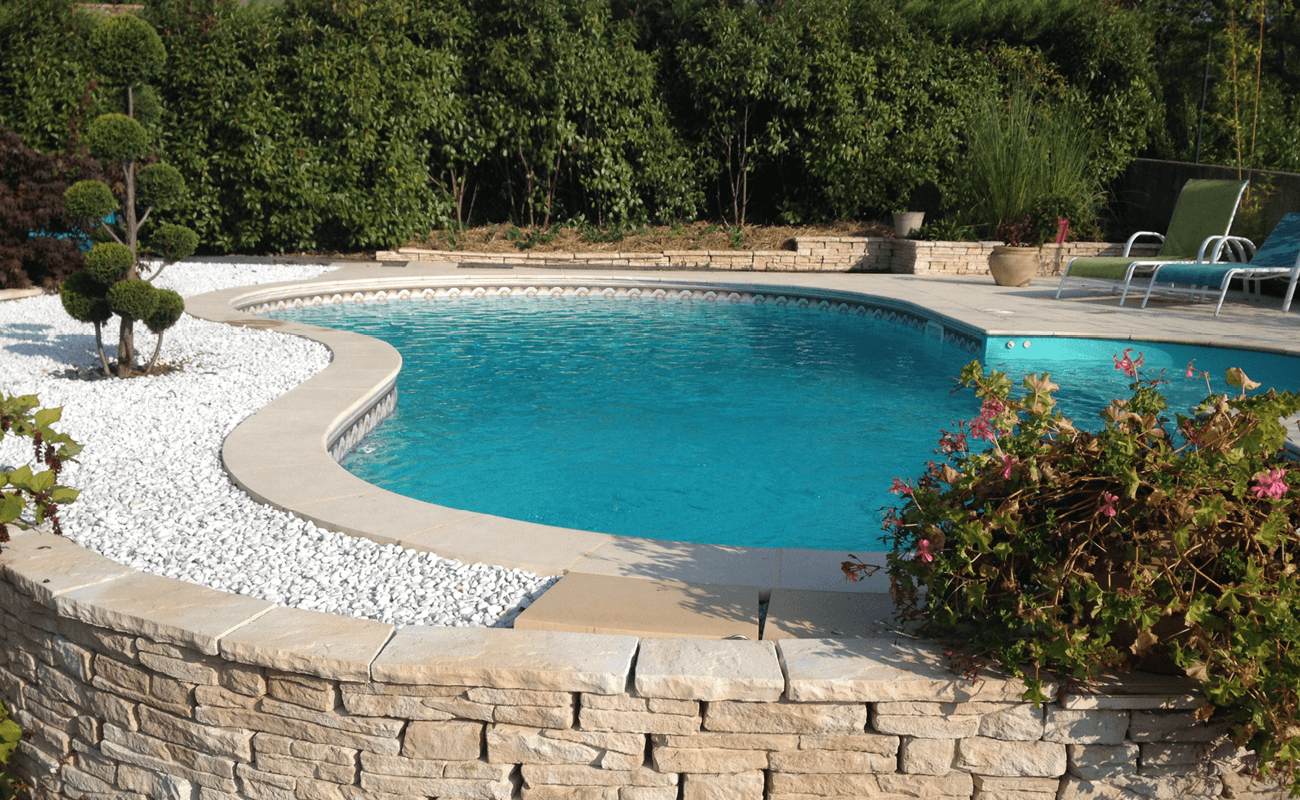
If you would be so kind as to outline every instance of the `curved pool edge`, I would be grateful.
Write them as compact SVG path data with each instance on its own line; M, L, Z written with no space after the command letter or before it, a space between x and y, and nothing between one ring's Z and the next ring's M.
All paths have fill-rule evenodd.
M231 479L258 500L330 529L467 562L481 562L548 575L578 572L705 584L832 591L886 592L883 578L847 585L837 568L846 555L843 551L749 548L641 539L546 526L430 504L378 488L343 470L330 450L334 442L356 441L381 414L374 411L388 401L402 360L390 345L363 335L261 317L243 310L375 299L410 299L455 290L522 293L537 287L583 293L690 290L703 299L738 302L748 293L823 298L897 310L917 330L944 337L1078 336L1262 349L1300 357L1300 346L1233 323L1215 331L1215 318L1171 321L1164 311L1080 307L1056 300L1044 307L1034 291L1012 291L976 282L830 274L665 274L540 270L458 270L452 265L429 265L424 268L347 267L309 280L230 289L189 298L186 311L199 318L305 336L330 348L334 358L325 370L246 419L226 438L221 455ZM1035 312L1015 328L1005 325L1006 312L989 304L1008 305L1008 299ZM1144 325L1124 332L1109 315L1126 312ZM1280 322L1294 329L1298 318L1281 317ZM1300 451L1294 432L1287 446ZM938 332L926 320L938 321Z

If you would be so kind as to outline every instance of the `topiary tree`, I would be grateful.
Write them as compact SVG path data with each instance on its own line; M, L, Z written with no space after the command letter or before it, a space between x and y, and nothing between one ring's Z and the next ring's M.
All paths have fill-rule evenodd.
M74 184L64 193L64 206L70 217L96 229L96 244L87 255L85 268L65 282L62 291L63 308L75 319L94 324L99 356L106 375L111 374L102 341L102 325L114 314L120 318L117 376L126 378L135 372L134 324L141 320L159 338L144 373L152 371L161 350L163 332L178 320L184 308L183 299L174 291L155 288L150 281L167 265L191 255L199 242L194 231L175 224L159 225L142 251L139 232L153 211L171 206L185 194L185 183L178 170L164 163L141 164L150 147L150 134L138 117L153 122L157 117L157 94L142 82L158 72L167 56L160 36L147 22L131 14L106 18L91 33L89 49L94 68L122 93L125 113L106 113L96 118L86 129L84 140L91 153L102 160L120 165L123 175L124 202L120 202L106 183L87 179ZM158 262L142 262L142 254L154 256Z

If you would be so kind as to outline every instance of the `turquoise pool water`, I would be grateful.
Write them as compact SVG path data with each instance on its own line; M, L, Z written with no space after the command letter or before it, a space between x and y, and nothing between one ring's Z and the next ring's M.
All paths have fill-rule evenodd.
M391 342L404 356L397 412L348 457L343 466L371 483L432 503L534 522L631 536L753 546L859 550L879 549L879 510L896 499L886 492L894 477L915 477L932 455L940 429L977 413L971 393L952 394L952 378L977 355L906 325L850 314L791 306L593 298L467 299L443 301L348 304L276 313L276 317L357 331ZM1014 339L989 340L984 363L1014 373L1052 371L1063 408L1085 427L1099 427L1097 416L1111 397L1125 395L1129 380L1114 370L1111 357L1129 346L1144 351L1148 367L1168 367L1172 400L1190 407L1205 395L1205 384L1181 378L1188 359L1215 373L1220 390L1222 369L1239 364L1253 377L1284 389L1300 386L1295 359L1234 351L1089 340Z

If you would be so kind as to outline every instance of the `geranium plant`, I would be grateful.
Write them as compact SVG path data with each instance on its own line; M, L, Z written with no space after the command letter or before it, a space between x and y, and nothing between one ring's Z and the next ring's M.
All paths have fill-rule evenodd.
M41 409L35 395L9 396L0 391L0 442L10 435L32 439L34 471L30 463L6 471L0 469L0 542L10 541L4 525L11 524L23 529L48 522L55 533L62 534L57 506L74 502L80 491L59 484L59 475L65 464L81 452L81 447L69 435L53 430L52 425L60 420L62 412L59 408ZM4 731L0 730L0 741Z
M1096 434L1078 428L1057 410L1049 374L1027 376L1016 394L1007 376L973 362L962 371L960 384L973 390L982 404L978 416L941 435L937 460L915 483L896 479L893 489L905 504L886 513L885 527L894 548L887 561L892 590L902 620L923 620L930 632L969 641L968 652L991 658L1028 684L1026 699L1042 702L1047 674L1085 685L1106 670L1148 667L1160 658L1199 681L1208 703L1196 713L1199 719L1222 718L1233 723L1234 739L1300 789L1295 770L1300 750L1300 580L1295 560L1300 551L1300 467L1283 459L1284 419L1300 409L1300 397L1291 392L1248 393L1259 386L1237 368L1226 371L1232 394L1211 394L1192 414L1170 413L1160 378L1143 377L1141 353L1115 355L1115 367L1132 378L1130 399L1112 401ZM851 579L872 568L856 559L843 565ZM1189 364L1186 379L1210 379Z

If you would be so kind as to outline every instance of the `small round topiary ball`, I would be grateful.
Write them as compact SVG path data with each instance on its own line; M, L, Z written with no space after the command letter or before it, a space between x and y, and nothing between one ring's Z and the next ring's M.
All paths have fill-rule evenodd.
M137 121L126 115L110 113L101 115L91 122L86 131L86 142L92 155L101 159L127 161L139 158L148 147L148 135L144 127Z
M185 184L183 177L175 167L164 163L157 163L139 169L136 178L137 201L146 206L164 208L172 204L184 194Z
M113 314L106 297L106 287L83 270L74 273L64 280L60 288L60 300L66 312L75 320L87 323L105 323Z
M77 220L92 220L97 222L120 207L108 185L98 180L82 180L71 185L64 193L63 200L65 209L71 217Z
M192 229L184 226L172 224L164 224L155 229L149 240L149 250L169 262L183 259L193 254L197 248L198 236Z
M134 263L135 257L130 248L117 242L96 243L86 255L84 272L101 284L110 285L125 277Z
M157 31L148 23L134 14L124 14L107 18L97 25L89 37L89 47L91 60L97 71L114 81L128 85L133 85L149 78L161 68L166 58L166 49Z
M149 330L155 334L160 334L177 322L184 311L184 300L177 292L167 289L156 289L157 303L152 313L143 319Z
M109 290L107 296L109 305L113 312L126 319L137 320L148 318L156 308L158 300L158 291L147 281L140 279L129 279L116 282Z

